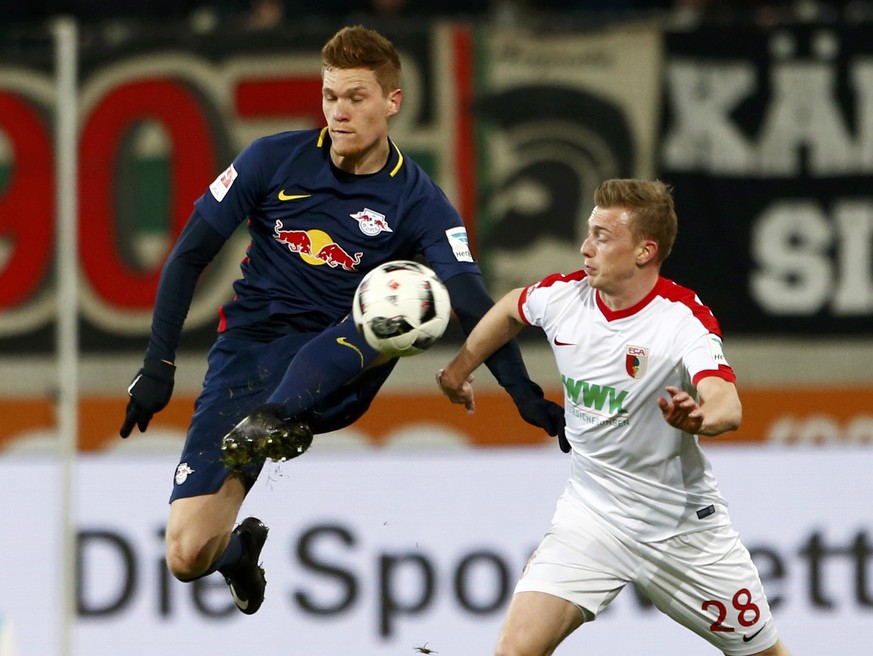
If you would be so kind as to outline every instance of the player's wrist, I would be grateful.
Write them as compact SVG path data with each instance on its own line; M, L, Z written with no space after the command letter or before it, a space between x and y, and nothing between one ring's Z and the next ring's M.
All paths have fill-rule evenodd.
M173 380L176 368L173 363L163 359L151 358L145 358L142 370L144 374L161 381Z
M461 393L465 382L467 381L469 374L463 376L463 371L456 367L449 366L437 372L437 381L442 390L448 392Z
M522 379L502 383L503 387L517 405L533 400L544 398L544 393L541 387L536 383L529 379Z

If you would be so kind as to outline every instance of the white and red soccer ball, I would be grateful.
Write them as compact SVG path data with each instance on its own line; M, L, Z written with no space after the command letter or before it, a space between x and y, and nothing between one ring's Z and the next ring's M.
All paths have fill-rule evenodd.
M364 336L368 344L381 353L395 358L418 354L432 346L444 333L451 315L451 307L449 294L444 284L430 268L414 261L398 260L385 263L367 273L358 286L353 300L353 319L358 329Z

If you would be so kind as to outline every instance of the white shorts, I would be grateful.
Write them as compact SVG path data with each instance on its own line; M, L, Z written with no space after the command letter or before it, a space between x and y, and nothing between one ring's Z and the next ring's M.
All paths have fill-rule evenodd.
M750 656L774 645L778 637L758 571L737 533L730 524L681 535L660 542L640 543L615 528L580 502L565 494L559 500L551 527L526 567L514 592L539 591L557 596L579 606L587 621L593 620L630 581L664 613L701 636L728 656Z

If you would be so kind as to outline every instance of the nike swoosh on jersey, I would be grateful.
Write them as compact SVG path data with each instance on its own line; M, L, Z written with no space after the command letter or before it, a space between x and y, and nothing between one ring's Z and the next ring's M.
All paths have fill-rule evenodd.
M748 635L744 635L742 639L744 643L749 642L754 639L757 635L761 633L765 627L767 623L766 621L763 626L757 631L752 634Z
M310 197L312 194L307 194L289 195L285 194L284 189L279 191L278 196L279 201L288 201L301 199Z
M357 352L361 359L361 366L364 367L364 357L362 353L358 347L351 343L347 341L346 337L340 337L336 339L337 343L343 346L349 347Z
M553 343L557 346L575 346L575 344L573 343L569 343L561 341L555 336L553 339Z

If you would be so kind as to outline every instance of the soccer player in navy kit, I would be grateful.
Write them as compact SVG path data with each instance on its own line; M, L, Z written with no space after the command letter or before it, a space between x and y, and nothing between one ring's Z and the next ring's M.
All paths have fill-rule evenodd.
M468 247L464 223L437 185L388 138L388 122L401 105L400 60L390 41L363 26L340 29L323 48L323 107L327 128L269 135L250 144L203 194L165 265L159 286L145 362L128 389L130 398L120 435L127 438L135 425L144 432L152 416L168 403L173 389L175 351L199 275L246 216L251 240L233 298L219 310L218 338L208 355L208 368L176 472L166 535L166 558L169 569L179 580L190 581L217 571L225 576L238 609L251 615L263 602L265 578L258 561L268 530L257 518L247 518L233 529L242 500L257 478L265 458L291 458L306 451L314 435L348 426L365 412L395 364L369 347L348 318L355 289L366 272L387 261L423 256L448 287L454 310L467 334L492 304ZM528 376L516 344L512 343L487 362L492 372L514 401L523 417L553 435L563 435L563 413Z

